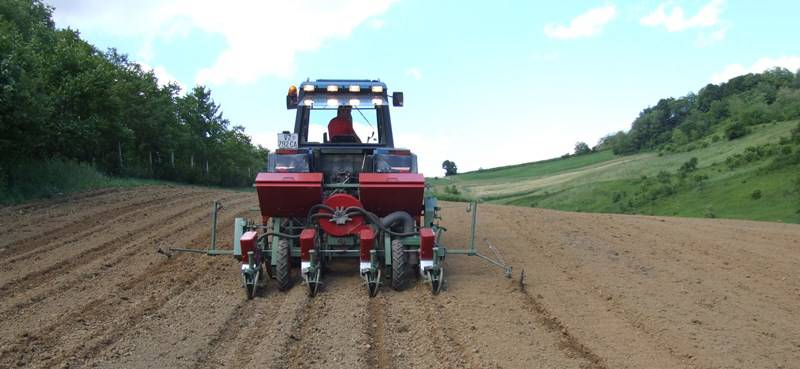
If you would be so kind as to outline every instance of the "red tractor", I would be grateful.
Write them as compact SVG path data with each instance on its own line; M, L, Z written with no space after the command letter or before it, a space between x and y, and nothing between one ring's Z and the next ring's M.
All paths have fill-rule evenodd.
M426 195L425 177L417 171L417 158L410 150L394 147L389 105L403 107L403 93L388 94L386 84L377 80L317 80L302 82L299 89L292 85L286 98L287 109L297 109L294 130L278 134L279 148L268 156L266 171L257 175L255 184L259 201L261 217L260 222L236 218L233 255L241 258L243 281L248 298L253 297L265 270L283 292L293 285L292 269L297 267L312 297L318 292L324 264L336 258L359 258L358 268L371 296L375 296L385 280L397 291L405 288L416 271L431 285L433 293L438 293L442 287L444 248L437 247L442 228L437 225L437 203L435 198Z

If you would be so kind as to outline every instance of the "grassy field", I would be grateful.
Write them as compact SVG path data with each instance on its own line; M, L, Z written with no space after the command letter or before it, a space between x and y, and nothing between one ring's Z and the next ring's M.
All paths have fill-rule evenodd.
M668 153L646 153L627 156L616 156L608 151L499 168L428 180L434 191L444 199L455 200L468 200L473 199L497 203L575 211L732 218L800 223L800 167L794 166L768 170L770 159L730 169L724 161L732 155L744 152L747 147L776 142L782 137L788 137L798 121L754 125L751 134L736 140L712 139L712 135L700 142L695 142ZM697 170L682 179L677 173L678 169L693 158L697 158ZM659 187L665 187L664 193L659 193Z

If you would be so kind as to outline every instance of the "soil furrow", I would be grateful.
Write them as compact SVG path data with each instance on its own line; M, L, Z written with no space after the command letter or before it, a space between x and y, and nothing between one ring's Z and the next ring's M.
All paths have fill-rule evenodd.
M582 368L591 369L608 369L603 359L582 343L573 335L569 331L559 319L551 313L526 290L523 288L515 290L520 296L521 304L532 313L536 316L538 322L550 332L558 333L560 337L560 343L559 347L569 352L571 356L580 358L586 361L588 365L581 365Z
M58 228L46 231L41 234L14 243L6 248L8 259L2 261L2 265L12 265L17 262L29 259L41 249L48 248L50 252L56 249L85 239L96 233L107 230L109 226L126 219L130 219L141 212L146 214L153 209L165 208L187 199L202 196L204 192L181 193L172 197L158 197L145 201L124 206L120 208L114 208L80 219ZM9 254L17 250L23 250L14 254ZM56 243L57 247L49 247ZM66 237L57 237L61 235L66 235Z
M85 249L75 255L68 258L66 262L60 261L50 265L34 264L38 269L26 269L26 273L0 286L0 290L7 294L11 290L24 290L44 284L55 275L65 274L94 260L109 255L109 250L119 251L124 248L114 246L130 244L142 239L151 238L150 234L146 231L155 227L163 228L165 220L160 218L154 219L148 217L148 221L134 228L126 228L124 234ZM180 221L182 217L197 213L200 209L205 208L208 204L199 204L189 203L190 207L181 209L176 212L172 212L166 215L167 221ZM195 217L197 221L203 217Z
M52 367L56 364L65 363L71 365L90 358L98 352L122 338L128 330L133 328L150 314L154 313L171 299L187 292L197 276L205 274L212 266L210 260L191 260L195 267L188 273L175 273L176 264L187 260L172 259L165 261L134 278L121 284L117 290L124 291L124 299L109 302L107 298L99 298L55 323L32 334L22 335L23 342L38 348L60 353L50 358L44 357L41 367ZM18 345L7 351L0 355L0 363L9 363L9 358L13 359L14 352L20 350ZM89 325L93 330L85 337L76 340L73 336L76 331L86 331L81 327ZM234 219L230 218L219 223L223 226L231 227ZM192 239L197 241L209 238L206 234Z
M26 310L34 310L35 305L45 304L61 295L76 295L75 291L83 291L86 284L90 284L93 288L97 288L105 278L112 277L119 272L120 264L127 261L136 254L150 254L156 251L150 244L155 238L151 236L136 239L125 243L127 247L117 249L110 253L104 255L100 253L105 259L96 258L84 260L83 262L71 262L63 264L70 267L69 272L81 269L89 269L83 273L72 273L70 278L59 277L58 283L30 283L30 290L23 289L16 291L23 296L16 299L14 294L8 295L15 298L8 299L2 304L11 306L0 311L0 320L13 315L18 315ZM208 217L200 215L191 218L179 217L168 217L166 221L161 221L159 230L179 241L184 239L176 237L185 233L197 235L196 224ZM211 231L203 230L200 235L209 235ZM60 274L65 274L66 268ZM99 263L103 265L93 265Z
M392 348L386 342L387 330L386 323L386 315L384 307L385 303L385 298L383 294L379 295L369 300L366 331L369 337L369 345L366 349L367 355L367 368L377 368L386 369L391 367L391 358L393 355Z
M139 194L146 194L151 192L151 188L146 188L128 189L124 190L113 188L104 189L75 193L67 196L54 199L38 200L30 203L5 207L0 210L0 219L4 220L2 230L0 234L4 234L7 230L14 230L19 223L37 222L42 219L51 218L51 210L64 213L72 213L73 208L78 207L82 207L89 208L95 205L95 202L100 202L115 198L118 193L123 193L132 195L132 197L138 197ZM5 218L12 218L12 221L5 221Z

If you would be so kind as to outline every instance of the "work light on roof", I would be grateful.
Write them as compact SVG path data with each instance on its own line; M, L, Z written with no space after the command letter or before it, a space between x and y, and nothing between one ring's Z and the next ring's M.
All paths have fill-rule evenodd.
M312 106L313 104L313 100L311 99L305 99L304 101L304 105L307 106Z
M328 86L327 87L327 91L330 92L338 92L339 88L337 85L330 85Z
M372 103L375 105L381 105L383 104L383 100L379 98L374 98L376 99L372 99Z
M360 104L360 100L358 99L350 99L349 101L349 105L354 106L359 106Z
M337 106L339 105L339 101L338 99L334 99L332 98L327 100L327 105L330 106Z
M360 92L360 86L358 85L350 85L349 88L349 92L353 92L356 93Z
M313 92L315 90L315 86L310 84L308 84L303 86L303 91L308 92Z
M383 91L383 86L377 85L371 87L371 91L374 93L382 93Z

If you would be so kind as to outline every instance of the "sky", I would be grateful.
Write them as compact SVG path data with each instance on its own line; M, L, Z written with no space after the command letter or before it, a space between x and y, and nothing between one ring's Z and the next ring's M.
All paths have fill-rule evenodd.
M285 109L285 96L289 86L310 79L333 78L381 79L393 91L404 91L405 106L391 110L396 145L408 148L417 154L420 171L429 176L441 176L443 160L455 161L460 172L553 158L572 151L577 140L594 145L606 134L627 129L642 109L656 104L660 98L683 96L710 83L721 83L733 77L778 66L795 71L800 68L797 16L800 12L800 2L792 0L610 1L497 1L485 2L401 0L229 1L191 0L44 0L53 7L57 27L77 29L86 40L103 50L113 47L154 72L161 83L178 82L185 89L205 84L232 124L244 126L254 142L274 150L277 132L293 129L294 111Z

